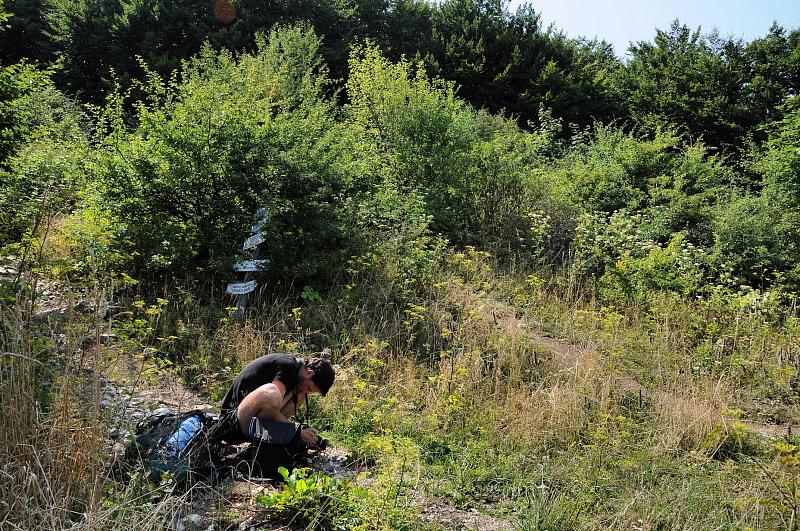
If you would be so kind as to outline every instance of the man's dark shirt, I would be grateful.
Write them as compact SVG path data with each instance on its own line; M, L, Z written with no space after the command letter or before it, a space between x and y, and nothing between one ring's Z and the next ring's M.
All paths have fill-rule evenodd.
M293 356L281 354L270 354L257 358L244 367L232 384L222 401L221 410L223 415L236 409L244 397L262 385L278 380L285 384L287 392L292 392L297 383L299 369L302 363Z
M235 411L245 396L264 384L270 383L277 379L286 385L287 393L293 392L298 380L298 371L302 362L293 356L281 354L269 354L256 359L244 367L232 384L222 401L221 408L221 416L228 419L231 432L224 438L232 443L244 442L235 419Z

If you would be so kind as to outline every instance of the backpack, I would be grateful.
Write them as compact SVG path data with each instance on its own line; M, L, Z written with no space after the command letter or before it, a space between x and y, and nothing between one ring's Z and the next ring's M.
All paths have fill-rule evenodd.
M230 471L226 461L231 448L209 436L218 422L218 416L198 410L180 414L167 410L160 410L138 424L135 437L127 446L124 459L124 477L129 477L129 473L138 467L142 467L147 471L149 480L157 484L168 474L176 488L183 489L199 481L215 483Z

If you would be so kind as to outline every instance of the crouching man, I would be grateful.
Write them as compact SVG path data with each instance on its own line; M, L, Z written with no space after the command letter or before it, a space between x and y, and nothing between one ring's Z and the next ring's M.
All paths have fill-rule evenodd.
M289 355L269 354L253 360L240 372L223 398L221 408L222 433L219 438L231 444L253 443L253 461L258 469L252 472L261 475L274 475L279 466L288 466L297 448L316 447L321 440L314 428L301 426L289 422L289 418L296 414L299 404L307 400L307 395L313 393L326 394L334 383L335 372L329 361L321 358L301 359ZM293 439L287 443L286 438Z

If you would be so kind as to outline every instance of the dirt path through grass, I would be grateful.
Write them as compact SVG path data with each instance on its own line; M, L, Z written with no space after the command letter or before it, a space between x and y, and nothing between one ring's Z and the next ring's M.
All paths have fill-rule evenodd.
M523 318L517 317L513 308L498 303L495 307L485 306L491 310L485 316L492 319L494 323L508 334L525 334L535 347L552 355L545 361L559 371L568 371L576 374L589 370L603 359L603 354L591 345L580 346L563 339L546 335L540 329ZM677 396L667 390L650 390L630 375L614 374L614 389L621 393L638 393L641 401L648 398L654 399L665 407L682 407L686 409L702 410L704 404L691 402L691 397ZM791 423L768 423L745 419L739 419L750 431L764 438L780 438L793 435L797 428Z

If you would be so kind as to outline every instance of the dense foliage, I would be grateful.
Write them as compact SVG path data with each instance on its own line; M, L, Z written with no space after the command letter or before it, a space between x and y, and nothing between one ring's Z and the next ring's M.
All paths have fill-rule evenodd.
M533 7L525 4L512 14L503 0L453 0L432 4L417 0L367 0L356 2L266 2L246 0L232 4L224 0L215 3L177 0L14 0L6 6L11 15L0 50L5 62L26 58L46 63L61 58L63 67L56 77L61 88L97 103L112 88L114 79L141 79L144 74L136 58L141 56L149 67L163 76L175 71L207 42L216 49L255 51L257 32L269 30L274 24L307 21L323 39L320 51L337 83L344 83L348 75L349 47L370 38L394 61L403 56L422 59L432 75L457 82L459 96L477 108L513 114L523 126L537 119L542 105L567 124L590 125L594 121L622 120L649 130L669 122L710 145L736 150L756 126L778 117L777 105L796 91L800 78L800 32L774 25L765 36L749 43L715 34L704 35L675 22L671 28L658 31L652 42L631 43L629 62L619 61L608 43L569 38L553 27L544 27ZM236 15L231 21L219 13L223 3Z
M153 74L142 89L148 99L134 102L136 127L131 128L124 121L121 96L115 95L108 106L96 172L109 208L123 221L123 231L148 268L184 268L191 265L225 267L241 243L242 230L252 224L253 211L262 206L271 212L267 232L277 268L291 265L297 273L314 274L330 259L348 249L342 233L347 213L334 201L347 184L335 165L342 152L334 149L332 107L320 97L326 76L317 56L318 38L302 29L290 29L283 33L274 33L254 56L246 55L236 60L227 52L217 54L208 47L182 68L181 82L164 83Z
M268 232L273 280L298 276L322 283L351 257L372 251L400 259L410 280L442 242L491 248L503 256L555 267L567 266L573 274L617 302L635 299L653 289L674 289L685 295L705 294L710 287L796 290L796 103L800 58L797 33L773 25L766 37L748 43L692 31L676 22L649 42L632 44L628 63L618 61L605 43L571 40L542 22L528 5L511 14L502 2L455 0L436 5L407 2L364 3L357 6L237 2L233 20L217 20L206 4L179 2L21 2L10 3L6 30L26 41L4 39L4 58L20 61L2 67L2 168L5 173L3 239L17 242L45 211L80 204L111 215L118 248L134 267L162 271L198 268L224 271L236 256L241 232L259 205L271 210ZM56 86L79 97L103 102L91 118ZM277 26L266 38L257 32L283 20L308 20L299 26ZM45 62L58 54L60 63L48 70L26 58ZM47 28L31 23L32 14L46 15Z

